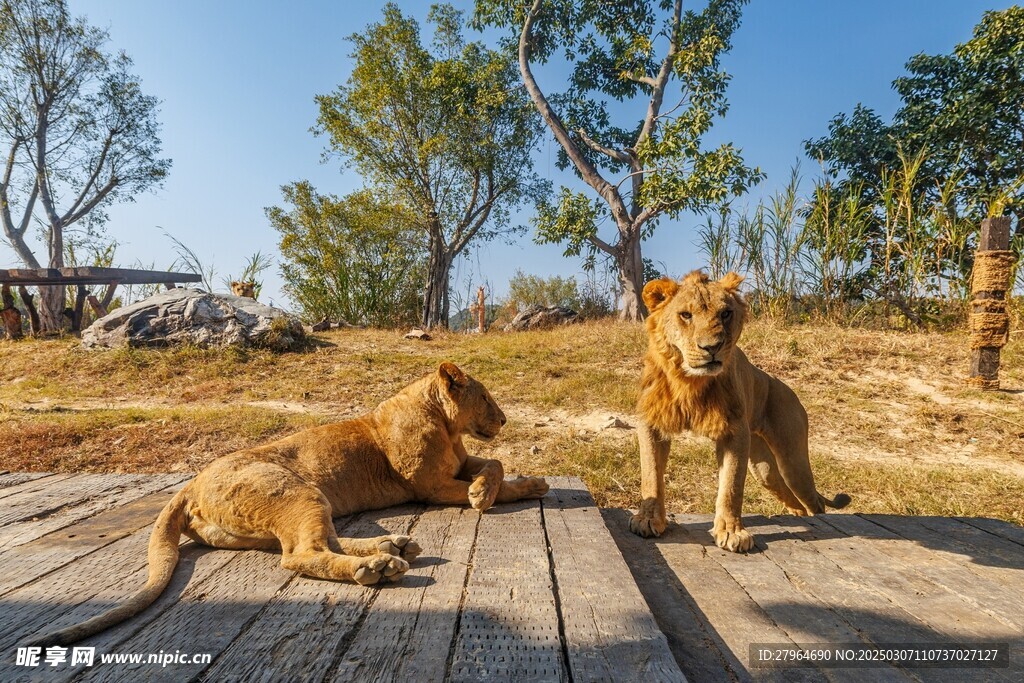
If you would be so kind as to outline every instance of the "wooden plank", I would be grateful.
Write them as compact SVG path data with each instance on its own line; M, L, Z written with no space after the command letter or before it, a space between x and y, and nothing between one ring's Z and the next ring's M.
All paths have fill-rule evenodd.
M132 485L143 480L147 475L105 474L82 474L68 477L57 475L39 481L39 488L25 491L5 497L0 513L0 527L17 522L39 518L53 513L62 508L77 504L115 488Z
M954 519L945 517L926 516L914 517L909 520L914 528L919 526L932 531L928 536L931 547L951 550L969 555L975 565L1016 570L1024 569L1024 547L1011 540ZM889 523L907 519L893 516L880 516L877 522L899 533L899 528L893 529ZM870 516L868 520L875 521L875 516Z
M778 537L787 535L785 529L761 516L748 516L743 519L747 529L754 534L758 551L745 554L737 554L708 544L707 555L725 569L742 588L786 634L794 642L800 644L829 643L856 643L869 641L837 615L829 606L791 581L783 568L764 552L767 542L774 543ZM857 670L858 681L879 681L908 680L904 674L889 667ZM845 680L849 678L848 672L829 668L820 668L816 674L829 680ZM690 529L698 524L692 515L677 515L676 519ZM693 542L703 542L702 538Z
M1024 615L1018 605L1024 605L1024 572L1019 569L1007 569L993 570L976 564L962 553L971 551L970 545L964 552L965 543L952 535L964 532L958 527L966 526L956 522L942 534L928 529L920 518L873 515L865 517L857 515L833 515L821 518L831 525L849 534L872 539L876 549L915 568L922 576L956 594L979 611L986 612L1009 628L1024 632ZM973 528L976 532L994 540L1000 540L984 532ZM1018 559L1024 561L1023 548Z
M923 576L916 567L880 552L877 541L855 537L846 537L837 542L835 538L835 527L825 521L826 516L807 518L806 523L816 531L825 531L825 539L810 541L816 549L850 572L859 572L873 577L875 582L872 587L904 610L914 614L936 632L938 639L959 641L1016 639L1019 635L986 614L978 611L974 605L960 597L957 592L937 584Z
M97 657L100 653L130 653L122 644L160 618L178 603L186 591L209 580L214 580L228 563L236 559L241 551L217 550L189 541L182 545L178 564L169 586L151 606L138 615L84 641L80 645L96 648ZM60 628L80 622L129 597L145 584L148 570L144 565L129 574L122 575L119 580L102 588L91 600L60 616L54 621L53 628ZM47 676L47 683L70 681L80 674L91 669L83 666L69 667L55 676ZM135 674L126 673L122 665L108 665L106 674L120 680L136 680Z
M770 619L761 607L752 599L726 570L708 556L709 549L716 547L708 531L711 526L711 516L702 516L670 525L662 536L653 541L667 564L676 574L709 625L709 634L724 655L733 674L741 680L751 680L753 675L760 681L821 680L807 670L750 669L749 643L782 643L794 645L792 639Z
M459 608L480 516L478 512L468 507L432 507L421 515L411 533L423 549L423 555L396 587L381 591L332 674L334 681L397 681L442 682L446 673L446 655L451 650L459 618Z
M117 651L140 653L174 652L207 653L215 657L225 650L253 618L261 612L273 596L293 579L295 574L280 567L280 554L255 550L242 551L216 551L232 557L204 580L190 584L176 603L128 639L117 643ZM161 667L143 663L91 668L86 670L80 680L97 681L176 681L198 675L206 666L202 664Z
M355 583L328 581L296 575L228 646L204 675L207 680L322 680L327 676L369 608L382 592L401 589L406 579L385 589L361 586ZM370 537L390 533L406 533L422 506L403 506L382 511L364 513L355 519L338 524L341 535L355 537Z
M448 680L455 681L513 680L518 681L563 681L568 679L563 658L558 616L539 501L533 500L496 506L481 516L471 566L463 599L458 634L450 659Z
M110 603L94 604L93 600L102 588L120 582L123 577L145 566L149 532L148 527L114 543L102 550L85 556L52 572L41 579L6 594L0 602L0 651L13 645L16 639L41 631L52 624L59 615L71 612L84 603L88 603L89 616L103 611ZM144 579L133 587L137 590L144 583Z
M0 528L0 553L36 539L51 532L64 528L109 509L126 504L172 485L179 484L185 480L188 475L130 475L118 479L115 485L83 500L60 508L42 518L34 518L11 523Z
M580 478L553 477L547 479L551 489L541 503L557 588L565 642L573 681L641 679L647 681L686 681L664 638L606 527L595 502Z
M93 267L69 267L63 268L19 269L0 269L0 283L8 283L23 286L43 286L89 284L105 284L115 281L125 284L149 284L171 282L201 282L201 276L191 273L119 268Z
M770 539L761 538L757 545L763 545L765 554L783 568L788 579L801 590L828 605L832 611L858 632L861 640L877 644L888 643L927 643L944 639L914 615L898 607L874 589L875 580L872 575L848 571L815 550L812 543L806 541L813 539L813 529L807 526L803 517L781 516L772 518L786 533L774 533ZM963 680L963 673L959 670L928 669L929 681L949 681L955 683ZM863 669L844 670L856 681ZM892 674L894 679L903 675L895 669L879 669ZM846 642L858 642L852 638Z
M101 549L152 523L159 512L181 485L174 485L120 507L114 508L93 517L0 554L0 595L26 584L83 556Z
M713 628L706 620L680 579L667 564L653 541L641 537L629 531L628 525L631 513L628 509L604 508L601 513L621 555L626 563L668 644L677 663L685 676L692 681L732 681L736 679L725 655L719 648L720 639L712 637Z
M0 499L5 499L18 494L41 490L52 483L73 477L73 475L67 473L61 474L51 474L49 473L39 477L34 477L18 483L14 483L0 489Z
M3 489L27 482L36 480L44 477L51 476L52 473L40 472L20 472L14 473L5 470L0 475L0 489Z
M984 518L962 518L955 518L962 522L983 530L1015 543L1024 547L1024 528L1001 520Z

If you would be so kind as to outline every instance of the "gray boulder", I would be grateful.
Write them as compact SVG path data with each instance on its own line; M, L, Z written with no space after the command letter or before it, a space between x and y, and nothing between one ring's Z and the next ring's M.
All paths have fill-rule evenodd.
M560 306L545 306L533 305L518 314L509 324L504 327L505 331L522 331L575 323L580 322L581 318L577 312L569 308Z
M96 321L81 334L82 345L87 348L101 348L163 346L185 344L203 347L251 346L283 351L292 349L304 343L305 335L299 320L282 310L261 304L252 299L224 293L209 293L195 288L176 288L161 292L141 301L118 309Z

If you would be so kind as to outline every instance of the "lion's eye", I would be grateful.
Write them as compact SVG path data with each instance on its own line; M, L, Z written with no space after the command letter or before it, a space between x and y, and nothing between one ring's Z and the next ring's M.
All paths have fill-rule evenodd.
M732 311L728 309L721 311L721 319L724 321L730 319L732 315Z
M683 311L679 314L682 319L686 321L690 321L692 318L692 314L687 311Z

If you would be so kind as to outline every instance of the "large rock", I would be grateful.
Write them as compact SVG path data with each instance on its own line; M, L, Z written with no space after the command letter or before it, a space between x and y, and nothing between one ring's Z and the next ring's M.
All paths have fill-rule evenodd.
M517 314L513 320L504 327L505 331L522 331L575 323L580 322L581 318L577 312L569 308L560 306L544 306L534 305Z
M289 351L304 341L304 331L299 320L282 310L261 304L249 298L188 288L176 288L161 292L146 299L118 309L96 321L82 333L82 345L87 348L161 346L186 344L204 347L253 346Z

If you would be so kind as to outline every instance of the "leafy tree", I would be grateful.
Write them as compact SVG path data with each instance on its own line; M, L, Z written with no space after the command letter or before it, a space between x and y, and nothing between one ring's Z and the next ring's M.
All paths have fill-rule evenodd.
M66 255L66 233L75 229L92 236L106 219L104 208L161 183L170 168L170 160L158 158L160 146L156 99L143 94L137 77L131 74L132 61L125 53L111 54L104 51L108 33L70 16L64 0L3 0L0 4L0 143L7 147L0 183L0 216L6 238L27 267L63 267ZM42 287L40 311L43 331L59 329L65 302L64 287ZM26 236L34 218L42 225L48 252L45 259L38 260Z
M265 209L270 222L280 235L281 271L285 281L284 290L298 305L305 319L316 320L326 317L351 323L379 326L396 326L414 321L417 316L419 285L424 269L422 254L422 233L416 228L413 213L401 206L378 198L370 191L362 190L341 198L320 194L306 181L282 187L286 208L272 207Z
M569 167L600 196L597 200L563 186L556 202L543 208L536 221L539 240L566 244L566 256L585 254L590 265L600 251L614 258L623 287L622 318L637 319L646 314L641 296L645 271L640 242L652 235L662 217L676 218L683 211L705 212L732 196L738 196L763 177L759 170L747 167L731 143L707 151L701 141L716 119L729 109L724 95L730 76L720 69L720 56L730 49L731 36L739 24L743 0L710 0L702 12L682 11L682 0L599 2L588 0L569 2L502 0L477 0L476 23L514 29L520 70L531 98L562 149L560 166ZM564 93L548 98L533 75L532 63L546 63L559 49L573 69ZM626 101L644 110L641 117L613 123L612 101ZM610 217L616 231L610 240L599 235L599 227Z
M828 162L832 175L844 174L849 181L861 184L870 195L884 186L882 171L900 167L900 156L923 154L925 161L919 172L921 192L934 201L942 196L951 215L970 206L976 210L975 220L988 213L1011 213L1017 217L1017 235L1024 235L1024 186L1024 158L1019 154L1024 142L1024 8L1012 7L1006 10L986 12L969 40L946 55L917 54L906 63L907 74L896 79L892 85L902 98L902 105L888 125L874 111L859 104L850 116L840 114L831 121L828 135L805 143L809 156Z
M541 128L508 58L477 43L463 41L461 14L447 5L433 6L428 19L436 26L432 51L422 45L417 21L403 15L396 4L387 4L382 21L353 36L355 66L349 80L334 93L317 97L320 108L318 132L329 137L332 150L346 159L373 184L405 203L412 212L410 223L423 231L428 255L421 320L426 327L449 324L449 273L454 259L472 244L510 233L510 210L524 200L538 198L544 187L531 170L531 155Z
M561 306L578 309L580 297L576 280L572 277L564 278L558 276L542 277L534 275L529 275L518 269L509 282L509 289L508 302L515 305L519 310L524 309L532 305L549 306Z

